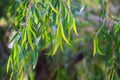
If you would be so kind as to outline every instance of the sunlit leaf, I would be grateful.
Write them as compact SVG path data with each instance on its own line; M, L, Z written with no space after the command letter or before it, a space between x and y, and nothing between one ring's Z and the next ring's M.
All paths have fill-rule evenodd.
M78 36L78 33L76 27L75 21L74 19L73 28L73 29L76 35Z
M64 33L63 27L61 23L60 22L60 27L59 25L61 32L61 34L63 38L66 42L67 44L71 46L71 45L67 39Z
M55 13L59 14L59 13L52 5L51 3L50 5L52 9Z
M57 42L54 47L54 49L52 53L52 55L56 55L55 54L59 46L59 44Z

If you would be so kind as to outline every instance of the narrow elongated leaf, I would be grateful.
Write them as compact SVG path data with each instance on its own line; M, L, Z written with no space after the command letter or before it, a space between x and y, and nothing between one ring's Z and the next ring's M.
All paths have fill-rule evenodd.
M14 61L18 56L18 42L16 41L14 45Z
M78 33L76 27L75 21L74 19L73 28L73 29L76 35L78 36Z
M60 24L60 28L61 34L66 43L71 46L71 45L67 39L64 33L63 27L61 23Z
M28 41L33 51L33 49L34 49L32 41L32 37L30 32L31 31L27 30Z
M97 54L96 53L97 51L100 55L104 55L99 48L98 39L97 35L94 39L94 50L93 55Z
M96 53L97 49L97 38L95 36L94 41L94 48L93 51L94 49L93 53L93 57Z
M59 46L58 42L57 44L56 42L52 55L56 55L55 54Z
M97 51L100 55L104 55L101 51L99 47L98 41L98 37L97 39L97 43L96 41L97 47Z
M41 22L42 24L42 20L39 13L39 9L38 11L35 7L35 12L37 17L40 23Z
M25 28L23 32L22 35L23 33L22 42L22 47L24 43L25 43L26 39L26 31Z
M10 67L11 59L11 54L8 60L6 72L7 70L7 74Z
M10 43L14 40L16 40L14 39L18 36L19 32L17 32L12 38L9 42Z
M62 38L60 30L60 26L57 31L57 35L59 44L62 51L64 51L63 48L62 42Z
M52 5L51 3L50 5L52 9L55 13L59 14L59 13Z
M37 63L38 57L38 53L36 49L33 54L33 69L35 69Z

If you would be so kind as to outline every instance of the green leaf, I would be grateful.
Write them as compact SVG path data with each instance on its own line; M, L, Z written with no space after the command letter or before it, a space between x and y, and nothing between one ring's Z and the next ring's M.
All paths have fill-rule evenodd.
M6 68L7 74L10 67L11 60L11 56L10 54L7 65L7 70Z
M55 13L59 14L59 13L52 5L51 3L50 5L52 9Z
M65 51L63 49L62 40L62 36L60 31L60 27L58 27L57 34L59 44L62 51Z
M39 9L38 11L35 7L35 12L37 17L40 23L41 22L42 24L42 20L39 13Z
M30 18L28 22L28 28L29 30L33 35L35 39L36 37L35 31L34 33L32 26L31 28L32 23L31 25L32 21L31 23L32 19Z
M22 38L22 47L24 43L25 43L26 39L26 30L24 28L22 35L23 35Z
M94 46L93 53L93 57L96 53L97 49L97 38L95 36L94 41Z
M32 38L31 33L27 28L27 31L28 41L33 51L34 47L32 42Z
M97 43L96 47L97 45L97 51L100 55L104 55L101 51L99 47L98 41L98 37L97 40L96 45Z
M9 42L10 43L14 40L16 40L14 39L18 36L19 32L17 32L12 38Z
M38 57L38 53L36 49L35 50L33 54L33 69L35 69L37 63Z
M67 39L64 33L63 27L61 23L60 24L59 28L60 27L61 34L63 38L68 45L72 46Z
M73 29L76 35L78 36L78 33L76 27L75 21L74 19L73 28Z
M59 46L58 42L57 44L56 42L54 48L52 55L56 55L55 54Z
M18 43L19 42L15 41L14 48L14 61L17 57L18 59Z
M97 51L100 55L104 55L101 51L99 47L98 41L98 37L96 36L94 39L94 46L93 57L96 53Z

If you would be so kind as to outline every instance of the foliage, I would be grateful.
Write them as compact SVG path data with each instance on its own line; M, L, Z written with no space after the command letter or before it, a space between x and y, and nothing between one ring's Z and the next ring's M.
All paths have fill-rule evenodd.
M54 67L55 67L55 73L54 70L51 74L51 76L53 72L55 75L55 79L58 80L75 80L79 79L90 80L102 80L100 79L109 80L119 80L120 78L120 54L119 56L120 50L120 37L119 39L120 33L120 20L118 16L119 16L119 12L117 9L116 11L112 8L117 4L115 1L111 0L91 0L93 1L87 0L10 0L8 8L7 6L8 12L8 13L4 15L2 13L2 17L7 15L10 19L9 20L10 24L9 26L9 30L13 31L17 32L16 33L10 41L9 43L14 42L14 45L11 51L10 58L9 56L7 67L7 72L11 74L10 78L14 80L23 80L23 78L27 77L27 79L34 80L34 75L36 74L32 71L35 69L38 59L39 51L43 50L47 48L49 53L44 54L49 56L49 57L54 55L55 56L51 59L55 59L53 61L48 59L47 61ZM85 56L85 59L81 63L71 67L69 61L72 60L73 55L77 55L75 54L80 53L83 52ZM116 1L119 3L119 0ZM2 4L1 0L0 4ZM77 29L76 31L76 27L77 25ZM1 11L4 12L4 10ZM4 0L7 1L9 0ZM1 10L1 5L0 8Z
M41 0L42 1L36 0L27 0L21 1L23 0L17 1L15 1L11 0L9 10L14 13L13 18L14 18L13 22L9 28L11 28L14 30L16 30L16 33L10 42L14 41L14 46L13 46L11 54L8 61L7 71L8 73L9 67L11 71L12 69L11 77L12 75L14 79L22 79L24 74L24 72L29 75L29 69L33 68L34 69L36 65L38 56L38 50L48 47L49 47L49 53L46 55L54 55L59 47L60 47L63 52L63 39L70 47L71 45L69 41L70 41L70 33L72 29L73 29L76 34L78 35L76 30L76 26L75 23L76 23L70 8L70 0L45 0L47 1Z

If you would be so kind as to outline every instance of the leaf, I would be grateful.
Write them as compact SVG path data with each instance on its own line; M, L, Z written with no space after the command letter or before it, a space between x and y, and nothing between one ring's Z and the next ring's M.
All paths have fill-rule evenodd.
M14 39L18 36L19 32L17 32L12 38L9 42L10 43L14 40L16 40Z
M6 68L7 74L10 67L11 60L11 56L10 54L7 65L7 70Z
M33 51L33 49L34 49L32 41L32 37L30 32L27 28L27 31L28 41Z
M60 22L60 27L59 25L61 33L61 34L66 43L71 46L71 45L65 36L62 24Z
M52 5L51 3L50 5L52 9L55 13L59 14L59 13Z
M98 41L98 37L97 39L97 51L100 55L104 55L101 51L99 47Z
M78 33L76 27L75 21L74 19L73 28L73 29L76 35L78 36Z
M37 17L40 23L41 22L42 24L42 20L39 14L39 9L38 11L35 7L35 12Z
M97 49L97 38L95 36L94 41L94 46L93 57L96 53Z
M38 53L36 49L35 50L33 54L33 69L35 69L37 63L38 57Z
M70 6L70 0L68 0L67 4L68 2L68 6Z
M14 48L14 61L18 56L18 43L19 42L15 41Z
M56 42L55 45L52 55L54 55L56 52L59 46L58 42L57 44Z
M26 31L25 28L22 34L23 35L22 40L22 47L24 43L25 43L26 39Z
M60 27L58 27L57 34L59 44L62 51L64 51L63 48L62 42L62 38L60 30Z
M95 37L94 40L94 48L93 55L97 54L96 53L97 51L100 55L104 55L99 48L98 41L98 37Z
M31 22L32 24L31 20L33 19L29 19L28 23L28 27L29 31L33 34L34 38L36 38L36 35L31 26Z

